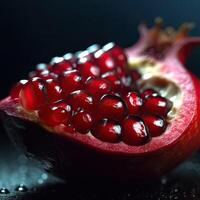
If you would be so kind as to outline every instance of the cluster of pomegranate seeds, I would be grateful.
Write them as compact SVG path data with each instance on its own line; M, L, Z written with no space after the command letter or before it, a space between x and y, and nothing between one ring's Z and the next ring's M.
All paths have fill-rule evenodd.
M136 146L145 144L153 137L159 136L164 133L167 127L167 115L173 105L169 100L163 97L156 91L151 88L142 90L138 84L142 77L138 70L128 68L127 58L122 48L113 43L109 43L101 48L99 45L92 45L85 50L73 54L69 53L61 57L57 57L53 58L50 64L41 64L37 65L36 70L30 73L28 80L22 80L15 85L12 89L10 95L12 99L19 99L20 104L26 111L33 112L38 116L38 120L44 125L53 128L62 124L67 132L82 134L90 133L96 138L104 142L115 143L123 142L128 145L132 145Z

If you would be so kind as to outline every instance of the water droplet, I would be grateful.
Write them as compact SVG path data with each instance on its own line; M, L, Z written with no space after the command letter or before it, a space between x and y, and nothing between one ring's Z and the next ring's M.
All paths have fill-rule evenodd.
M0 190L0 194L6 194L10 193L8 189L4 188L1 188Z
M16 187L15 191L24 192L25 192L29 189L23 184L20 184L20 185Z

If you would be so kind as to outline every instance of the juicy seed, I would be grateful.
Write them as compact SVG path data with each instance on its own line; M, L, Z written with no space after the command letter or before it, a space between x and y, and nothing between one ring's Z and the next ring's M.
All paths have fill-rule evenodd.
M43 80L37 77L35 77L26 83L22 88L20 92L19 97L21 104L26 110L32 111L37 110L46 103L46 97L44 93L44 84Z
M48 103L52 103L56 102L60 100L62 100L63 96L62 95L62 90L60 86L52 79L47 79L45 82L45 84L44 91L47 97L47 99Z
M159 136L166 130L167 124L164 118L160 117L156 115L147 115L142 117L145 123L145 124L147 127L152 138L153 137Z
M146 112L154 114L161 116L166 116L170 109L171 109L172 105L171 101L168 100L162 97L158 96L156 97L150 97L147 99L146 100L143 107L145 114Z
M41 71L41 72L37 74L37 76L44 80L51 79L57 80L58 76L58 75L54 73L49 71L50 70L43 70L45 71Z
M96 52L95 55L96 60L97 64L99 67L102 74L108 72L108 71L112 71L114 70L116 65L115 61L110 53L106 52L104 52L101 50L100 50Z
M140 97L136 92L129 92L125 95L124 100L127 106L129 114L131 115L135 115L140 114L142 106L143 106L143 101Z
M53 104L49 106L42 107L39 111L38 113L40 121L45 124L50 126L53 127L60 124L67 124L69 121L71 117L71 106L63 102L60 102Z
M120 79L116 73L114 72L108 72L104 74L103 73L102 78L106 79L109 83L110 83L112 91L116 92L120 90L121 88L121 83Z
M81 59L78 64L77 69L79 70L83 80L84 81L88 80L88 78L98 78L100 75L100 71L98 67L91 62L88 61L84 62L84 60L82 63Z
M105 95L101 100L99 103L99 105L97 107L97 116L95 116L99 119L100 118L106 118L114 120L118 120L122 119L125 115L127 110L126 111L126 106L122 99L120 97L112 95Z
M63 91L66 96L72 92L78 90L82 89L81 88L82 79L77 70L72 70L64 72L64 74L62 74L59 78L60 85L63 90Z
M143 145L148 142L149 138L148 130L147 130L143 121L138 117L134 117L133 116L126 118L122 123L122 127L123 131L122 134L122 138L123 142L129 145L137 146L142 145Z
M116 46L112 46L114 47L109 50L109 51L111 54L115 59L116 65L121 68L124 69L126 69L127 65L127 58L123 50L123 49L118 46L114 45Z
M91 131L92 135L102 141L110 143L118 143L120 141L122 133L122 129L120 124L115 121L106 119L102 119L102 120L98 122L98 123L94 125L93 129Z
M76 91L72 93L68 96L67 101L72 107L74 111L76 111L80 109L83 109L88 111L92 111L94 107L94 103L93 98L84 91L79 90L77 91Z
M12 99L14 99L19 98L19 94L24 85L29 81L27 80L20 80L18 83L13 86L10 92L10 95Z
M149 88L149 89L144 90L141 95L141 96L143 99L147 99L148 97L155 96L159 96L158 92L157 92L154 90Z
M64 72L65 71L72 70L73 68L73 66L71 62L69 61L63 60L63 61L53 64L51 71L56 74L60 74Z
M97 79L91 79L86 82L86 90L89 94L93 95L94 99L98 100L104 95L110 93L111 89L111 87L108 81L103 79L99 79L101 78Z
M77 112L72 118L72 123L75 129L79 132L85 134L83 133L88 133L93 124L94 121L92 116L89 112L85 111L82 110L82 111Z

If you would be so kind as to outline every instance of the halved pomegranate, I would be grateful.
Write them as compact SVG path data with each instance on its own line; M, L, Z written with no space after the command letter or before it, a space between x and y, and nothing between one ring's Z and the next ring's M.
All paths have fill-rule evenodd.
M144 179L157 177L168 171L184 160L200 147L200 84L196 77L186 70L182 64L190 48L200 43L200 38L194 38L186 36L187 26L176 32L161 29L161 24L157 23L155 27L148 29L143 25L139 27L141 36L138 43L132 47L124 50L113 43L109 43L101 48L97 45L93 45L86 50L75 54L67 54L57 62L52 62L43 69L33 72L31 77L16 84L12 90L10 96L0 102L0 113L4 124L12 140L25 151L27 156L37 158L45 169L61 177L110 177L118 179L128 179L137 178ZM41 76L43 70L50 76Z

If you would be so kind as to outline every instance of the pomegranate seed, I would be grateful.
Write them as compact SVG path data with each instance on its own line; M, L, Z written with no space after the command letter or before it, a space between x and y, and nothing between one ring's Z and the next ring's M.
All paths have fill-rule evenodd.
M126 111L126 106L122 99L120 97L112 95L105 95L101 100L98 106L97 111L97 118L106 118L116 120L122 119L125 115L127 110Z
M166 116L170 109L171 109L172 105L171 101L168 100L162 97L158 96L156 97L150 97L147 99L146 100L143 107L144 111L150 113L162 116Z
M130 115L135 115L140 113L143 103L142 99L139 96L136 92L129 92L125 95L124 100L128 108L128 111Z
M104 119L103 119L97 123L90 132L97 138L102 141L112 143L118 143L120 141L122 132L122 128L121 128L120 124L112 120Z
M100 73L100 71L98 67L91 62L87 61L86 62L81 60L81 58L78 64L77 69L79 70L82 77L85 82L88 78L95 78L99 77Z
M44 80L51 79L57 80L58 76L57 74L53 73L48 70L43 70L45 71L40 71L42 72L38 73L38 77L39 77Z
M73 66L71 62L69 61L64 60L60 62L53 65L51 71L56 74L60 74L64 72L65 71L72 70L73 68Z
M12 99L19 98L19 94L22 88L28 81L29 80L20 80L18 83L13 86L10 92L10 95Z
M106 52L104 52L101 50L100 50L96 52L95 55L96 60L97 64L99 67L102 74L107 72L109 71L113 71L115 69L116 65L115 61L110 53Z
M37 110L43 105L46 103L46 99L43 89L44 91L44 83L41 78L36 77L34 78L33 78L24 85L23 86L20 92L19 97L21 104L26 110L31 110L29 111Z
M113 43L109 43L103 47L103 50L110 52L114 58L116 62L116 65L121 68L124 69L127 67L127 58L123 50L123 49L118 46L117 46Z
M86 82L86 90L87 90L89 94L93 95L93 99L94 98L97 100L99 100L103 95L108 94L111 90L111 89L110 85L108 81L103 79L98 78L96 79L91 79Z
M65 95L67 95L76 90L80 90L81 89L81 85L82 79L77 70L69 70L71 71L67 71L59 77L60 85L63 90L63 93L64 91Z
M88 133L93 124L93 119L90 113L86 111L82 111L84 110L78 112L73 116L72 121L72 123L75 129L79 132L85 134L83 133Z
M144 90L141 95L141 96L143 99L147 99L149 97L154 96L158 96L159 95L158 92L157 92L154 90L149 88L149 89Z
M145 144L148 140L149 138L148 134L148 130L147 130L143 121L138 117L129 116L128 118L124 119L124 121L122 123L123 132L122 133L122 138L124 142L125 143L129 145L134 145L136 146Z
M70 94L67 99L67 102L72 106L73 110L77 111L79 109L83 109L88 111L92 111L93 109L94 101L93 103L93 98L84 91L78 90L80 91L76 91Z
M47 99L49 103L53 103L58 101L62 99L62 90L58 84L52 79L47 79L49 80L46 80L45 84L45 88L44 90L47 97Z
M108 72L104 74L103 73L102 78L103 78L110 82L110 84L113 92L114 91L119 91L121 88L121 82L118 76L115 72Z
M129 72L132 78L132 80L136 82L140 79L141 79L141 74L136 70L130 70L130 72Z
M55 126L64 123L64 124L68 122L70 120L71 116L71 106L63 102L59 102L54 104L53 104L49 106L42 107L38 112L39 117L42 123L43 123L49 126Z
M151 136L153 137L160 136L166 129L166 125L167 127L166 121L164 120L165 119L156 115L145 115L144 117L143 115L143 119L145 123L145 124L147 127Z

